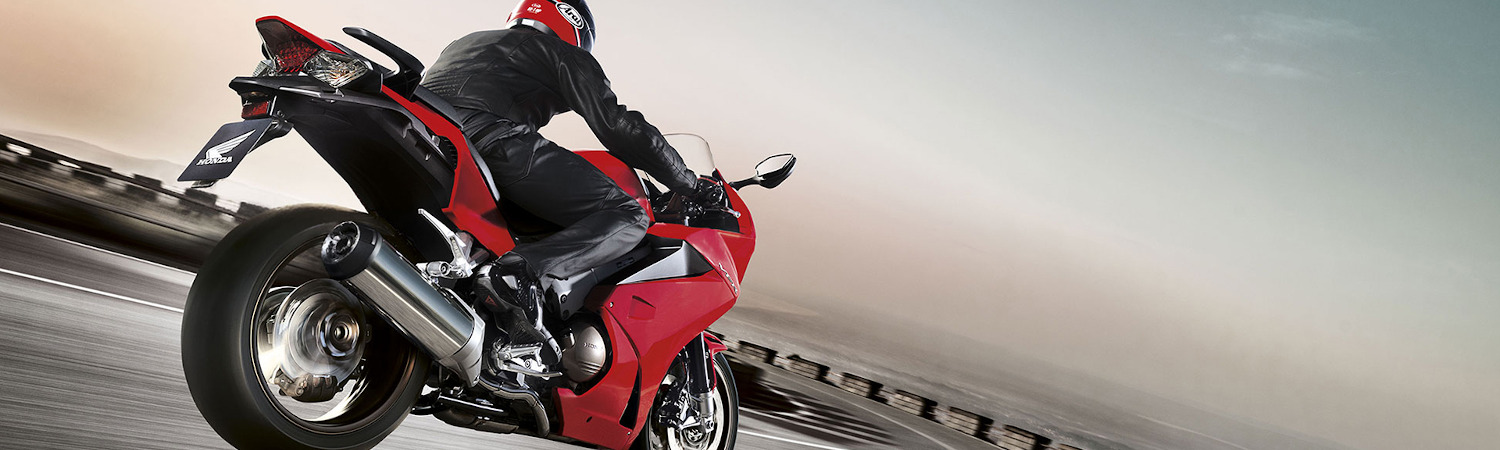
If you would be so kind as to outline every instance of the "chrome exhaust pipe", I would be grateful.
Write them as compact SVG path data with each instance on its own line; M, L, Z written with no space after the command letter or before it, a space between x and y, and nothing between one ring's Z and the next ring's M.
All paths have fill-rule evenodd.
M321 257L330 277L346 285L398 330L445 367L455 372L469 385L475 384L480 377L484 321L469 306L455 297L449 290L436 286L411 263L391 247L374 228L352 222L344 222L335 227L324 241Z

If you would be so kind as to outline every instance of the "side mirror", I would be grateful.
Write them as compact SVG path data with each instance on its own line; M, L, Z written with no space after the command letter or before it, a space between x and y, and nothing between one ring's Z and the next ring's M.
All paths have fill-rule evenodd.
M793 172L796 160L795 156L789 153L771 156L755 166L756 176L751 178L730 183L731 187L737 190L745 186L758 185L768 189L776 187L788 178Z

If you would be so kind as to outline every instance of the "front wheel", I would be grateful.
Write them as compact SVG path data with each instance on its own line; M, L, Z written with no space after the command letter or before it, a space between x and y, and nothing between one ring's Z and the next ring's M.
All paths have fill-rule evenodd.
M366 223L390 234L389 228L365 214L330 207L296 206L266 212L233 230L218 244L200 270L189 293L182 326L183 367L192 397L203 417L229 444L242 449L366 449L374 446L401 423L421 391L431 361L333 279L329 279L318 257L319 246L331 228L344 221Z
M730 366L724 354L714 354L714 365L715 379L713 390L707 395L707 402L692 399L690 395L680 399L669 398L668 392L685 392L685 388L673 385L677 383L687 384L681 364L675 365L664 381L648 421L632 450L733 450L737 434L739 404L737 391ZM673 401L681 401L686 420L663 417L663 404Z

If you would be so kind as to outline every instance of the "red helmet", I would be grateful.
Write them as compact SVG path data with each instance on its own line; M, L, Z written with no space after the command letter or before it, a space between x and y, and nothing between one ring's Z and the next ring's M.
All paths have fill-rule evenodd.
M591 51L595 35L594 20L585 0L522 0L508 18L508 27L526 26L557 37L587 51Z

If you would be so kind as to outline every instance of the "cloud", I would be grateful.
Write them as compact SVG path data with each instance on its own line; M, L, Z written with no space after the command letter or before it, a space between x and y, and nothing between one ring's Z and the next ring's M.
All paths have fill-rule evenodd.
M1310 71L1284 64L1267 62L1258 62L1243 56L1226 63L1221 67L1227 72L1257 75L1273 78L1292 80L1313 79L1319 78Z
M1252 28L1246 37L1254 41L1285 45L1303 45L1326 42L1349 42L1373 40L1373 34L1370 29L1357 26L1345 20L1310 18L1278 13L1267 12L1247 17L1243 20Z
M1310 62L1322 59L1318 54L1330 51L1329 46L1339 46L1375 40L1375 34L1371 29L1358 26L1346 20L1314 18L1278 13L1264 12L1254 15L1241 17L1242 28L1228 31L1211 39L1211 43L1234 49L1231 58L1218 64L1220 70L1228 73L1251 75L1284 80L1307 80L1324 78L1314 71L1282 62L1288 60Z

